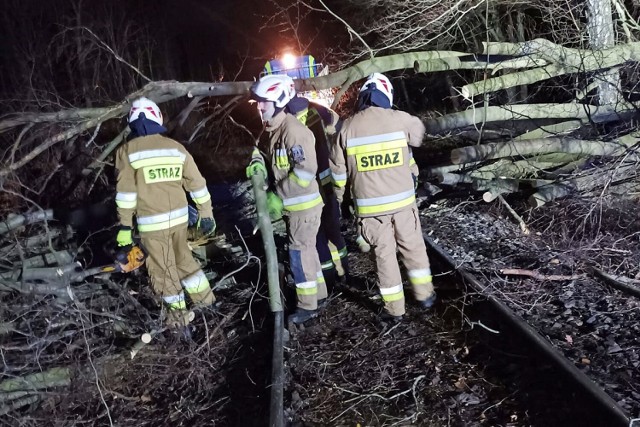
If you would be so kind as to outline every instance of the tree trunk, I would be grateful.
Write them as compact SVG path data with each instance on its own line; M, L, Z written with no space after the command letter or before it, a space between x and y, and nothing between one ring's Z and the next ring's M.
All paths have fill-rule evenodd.
M613 23L611 5L611 0L587 0L588 14L588 29L590 45L593 50L600 50L614 47L615 43L614 27ZM594 77L598 82L598 93L599 105L612 105L618 102L620 87L620 76L618 70L610 70L597 73Z

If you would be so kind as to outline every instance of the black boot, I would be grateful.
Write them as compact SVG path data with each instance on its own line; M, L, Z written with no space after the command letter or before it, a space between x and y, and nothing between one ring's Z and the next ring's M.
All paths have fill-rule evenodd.
M395 316L385 311L382 311L379 315L379 319L384 322L397 323L401 322L403 319L403 315L399 315Z
M318 315L317 310L308 310L301 308L297 308L293 314L289 315L288 320L296 324L300 324L317 316Z

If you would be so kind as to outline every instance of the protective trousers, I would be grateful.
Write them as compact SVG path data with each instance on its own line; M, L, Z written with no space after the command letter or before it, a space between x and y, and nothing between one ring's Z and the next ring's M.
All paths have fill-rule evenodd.
M141 233L141 240L149 254L146 263L154 292L161 297L169 309L186 309L185 297L182 286L187 293L194 304L204 304L208 305L214 302L215 298L209 284L208 280L198 264L193 257L187 242L187 229L186 224L165 230Z
M334 192L325 192L324 200L325 204L322 211L320 227L316 239L316 248L325 278L333 277L337 271L338 276L343 276L349 272L348 266L347 249L345 240L341 233L340 226L340 212L338 203Z
M396 254L396 248L399 252L407 271L416 301L424 301L434 293L430 266L423 237L416 204L404 210L393 214L374 217L360 218L363 236L370 244L374 248L376 260L380 291L387 312L394 316L404 315L405 311L405 301L400 270Z
M308 310L315 310L319 299L327 298L327 290L318 255L313 243L320 227L320 210L313 209L314 212L291 213L287 221L288 233L290 268L295 282L297 298L297 307Z

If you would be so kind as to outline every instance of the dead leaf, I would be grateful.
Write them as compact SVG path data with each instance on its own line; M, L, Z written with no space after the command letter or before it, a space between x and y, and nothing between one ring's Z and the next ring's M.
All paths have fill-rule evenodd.
M585 357L584 357L580 359L580 362L585 365L590 365L590 359L589 359Z
M565 335L565 341L570 344L573 344L573 340L571 336L569 335Z

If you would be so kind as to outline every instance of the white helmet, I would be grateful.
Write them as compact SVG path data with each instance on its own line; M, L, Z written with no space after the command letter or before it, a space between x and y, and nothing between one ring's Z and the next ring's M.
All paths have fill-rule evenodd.
M141 113L144 113L146 118L155 122L160 125L164 124L163 123L163 117L158 105L149 99L144 97L142 97L133 101L129 114L128 121L130 123L138 119Z
M253 84L250 90L252 99L260 101L270 101L274 102L276 108L282 108L294 97L296 93L293 79L286 75L265 75L258 81Z
M371 84L375 84L374 88L378 90L384 94L389 101L390 106L393 105L393 87L389 79L384 75L380 73L371 73L359 91L362 92L369 88Z

